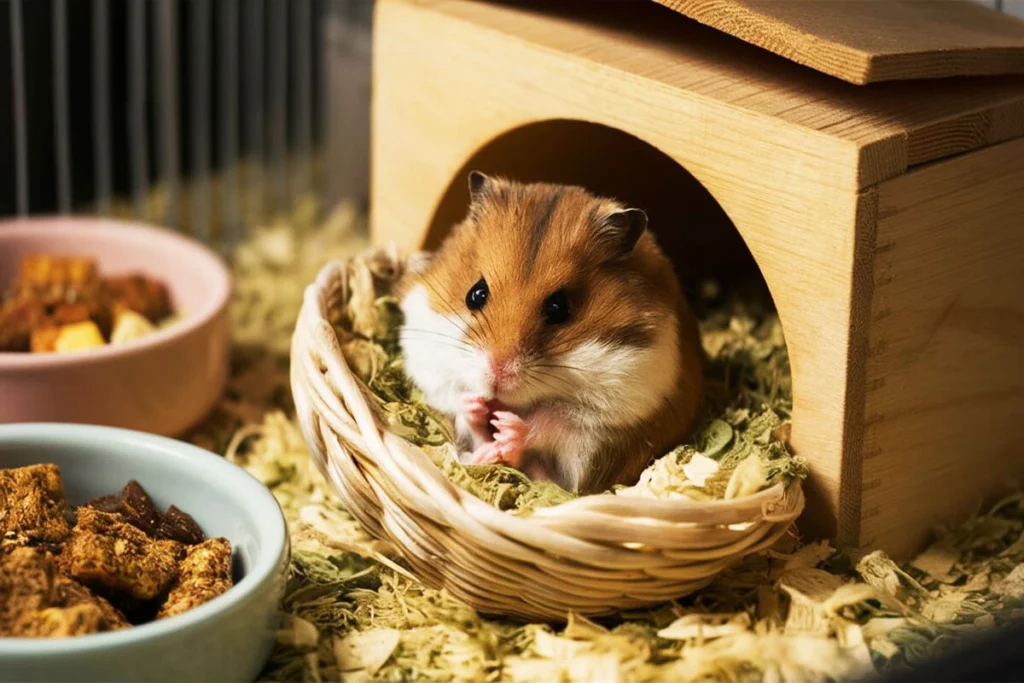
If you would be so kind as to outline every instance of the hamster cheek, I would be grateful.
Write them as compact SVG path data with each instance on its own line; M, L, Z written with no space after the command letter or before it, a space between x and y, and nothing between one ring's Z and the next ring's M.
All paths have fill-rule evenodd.
M418 285L409 292L400 304L405 320L399 339L404 358L404 370L423 393L427 402L442 411L452 414L457 412L465 394L486 390L486 356L469 341L464 321L457 316L438 313L431 306L424 285Z

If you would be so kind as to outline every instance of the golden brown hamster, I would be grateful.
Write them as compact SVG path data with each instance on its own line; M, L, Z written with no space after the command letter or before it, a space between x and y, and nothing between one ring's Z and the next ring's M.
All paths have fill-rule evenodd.
M407 372L432 406L453 416L464 463L501 463L520 469L533 479L551 479L567 490L587 494L634 482L651 459L678 444L690 429L701 400L703 359L695 320L670 262L647 229L647 214L574 186L519 183L474 172L469 177L471 202L468 214L431 258L405 277L398 290L405 321L399 335Z

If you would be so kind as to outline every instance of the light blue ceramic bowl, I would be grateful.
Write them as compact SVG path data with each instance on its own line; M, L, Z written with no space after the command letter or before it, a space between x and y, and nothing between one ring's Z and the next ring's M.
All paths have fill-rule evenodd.
M0 638L0 681L251 681L258 675L272 648L279 604L284 592L289 554L288 536L282 513L271 493L251 475L216 455L178 441L132 431L104 427L61 424L0 424L0 469L43 463L59 465L69 501L75 506L100 495L118 492L130 478L138 480L163 510L172 503L193 516L208 536L229 538L233 548L236 585L213 600L181 615L120 631L60 639Z

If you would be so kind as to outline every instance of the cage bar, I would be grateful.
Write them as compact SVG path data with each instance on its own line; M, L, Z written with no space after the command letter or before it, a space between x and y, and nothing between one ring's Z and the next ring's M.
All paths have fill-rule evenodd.
M337 59L333 53L341 48L338 39L338 24L342 8L332 0L326 0L326 5L321 24L322 62L320 89L321 93L321 144L325 154L322 177L321 196L326 207L334 203L334 181L337 177L338 166L337 155L336 127L334 123L334 111L336 104L336 93L334 72Z
M273 186L271 192L274 202L273 209L278 210L287 210L289 199L287 158L288 154L287 143L287 79L289 62L288 57L288 9L287 0L270 0L269 13L270 28L269 63L269 158L272 169Z
M149 174L148 145L146 112L147 92L147 77L146 60L147 56L146 3L137 1L128 3L128 16L130 39L128 67L129 87L128 106L131 177L131 188L137 217L144 220L147 216L145 201Z
M193 177L192 220L194 233L205 242L211 241L209 171L211 154L209 132L210 106L210 86L211 82L209 65L211 60L210 31L210 3L206 0L192 0L190 7L190 78L192 87L191 106L191 148Z
M179 137L177 63L177 32L175 0L157 0L156 11L152 12L153 31L157 38L158 44L156 102L156 121L159 144L158 145L157 167L167 192L167 201L164 220L167 225L175 227L179 226Z
M108 0L93 0L92 27L92 62L93 90L92 94L94 145L94 176L97 212L103 215L109 213L112 189L111 147L110 133L109 90L109 33L108 29L109 15Z
M295 106L294 111L295 148L297 161L291 175L293 197L301 196L309 190L312 176L312 115L312 52L313 48L311 0L293 0L294 13L292 25L293 37Z
M239 154L239 139L237 131L239 100L239 66L240 62L238 29L239 11L237 0L221 0L219 16L220 49L219 102L220 123L218 132L220 164L223 176L220 198L224 217L222 222L226 230L223 247L230 250L237 241L241 221L238 171L236 165Z
M26 107L24 44L23 39L22 0L9 0L9 8L11 43L12 79L13 90L12 97L15 150L16 180L16 201L18 214L23 217L29 213L29 180L27 139L28 135Z
M52 33L54 127L56 158L55 156L59 211L63 214L70 213L72 200L71 151L69 124L70 109L68 93L67 36L67 11L66 0L52 0Z
M263 54L265 0L247 0L243 14L245 21L243 53L245 76L244 96L246 103L243 118L249 176L248 181L249 185L248 192L252 192L255 198L255 216L249 216L250 206L243 206L244 219L262 218L265 210L264 181L262 165L265 159L265 147L264 130L265 122L264 109L265 105L264 80L265 76Z

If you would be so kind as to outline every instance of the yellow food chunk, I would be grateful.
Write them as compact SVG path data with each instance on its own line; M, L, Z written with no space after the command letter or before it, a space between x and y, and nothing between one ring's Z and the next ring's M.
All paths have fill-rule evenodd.
M111 344L122 344L139 338L149 334L156 329L144 316L129 309L124 309L118 312L111 335Z
M75 351L104 346L105 342L99 328L92 320L79 323L62 326L55 342L55 351L59 353Z

